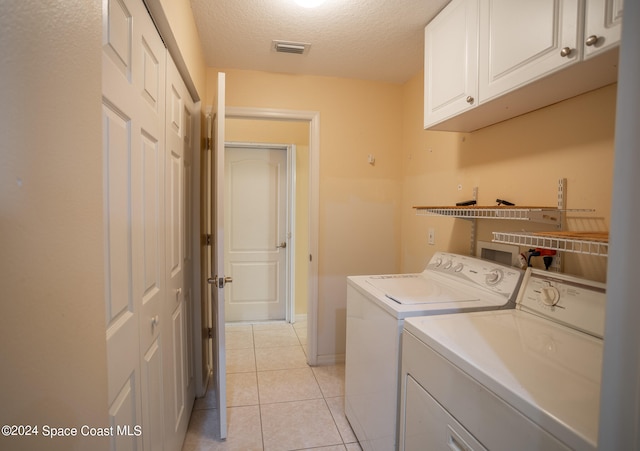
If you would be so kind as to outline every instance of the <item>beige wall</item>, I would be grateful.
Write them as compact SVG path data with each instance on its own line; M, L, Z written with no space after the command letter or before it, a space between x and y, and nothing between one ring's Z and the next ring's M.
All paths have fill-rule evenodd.
M103 228L101 75L102 11L100 2L70 1L64 3L35 1L3 2L0 17L0 126L0 277L2 314L0 320L2 343L0 347L0 424L72 427L90 426L107 427L107 364L105 334ZM44 438L41 428L38 437L0 437L0 448L16 450L48 449L53 450L85 449L104 450L109 449L109 439L81 438L56 439Z
M295 236L296 243L294 261L294 267L295 289L294 296L296 316L307 314L308 291L309 219L309 199L308 195L309 175L309 124L305 122L265 120L254 120L226 118L225 137L227 141L259 143L296 144L296 162L295 175L296 181Z
M319 261L318 351L320 356L341 356L344 352L346 300L346 276L352 274L397 272L400 267L400 226L401 116L402 86L393 84L326 77L300 76L236 70L224 70L226 74L226 106L320 111L320 193L319 246ZM206 105L212 105L215 93L217 70L210 67L208 71ZM367 154L375 155L376 163L373 167L367 163Z
M557 179L567 178L566 207L570 209L596 209L593 213L568 213L566 223L569 230L608 230L611 198L616 85L609 86L469 134L422 131L422 73L418 75L404 86L403 199L402 270L408 272L421 270L436 249L468 253L471 223L465 220L427 216L417 217L411 207L415 205L453 205L458 201L471 199L473 187L478 186L479 205L495 205L495 198L507 199L519 205L557 206ZM565 272L597 280L606 279L606 258L564 253ZM546 226L512 221L478 220L478 238L491 241L492 231L553 230ZM427 231L432 226L436 233L436 246L427 246ZM463 189L458 191L459 183Z

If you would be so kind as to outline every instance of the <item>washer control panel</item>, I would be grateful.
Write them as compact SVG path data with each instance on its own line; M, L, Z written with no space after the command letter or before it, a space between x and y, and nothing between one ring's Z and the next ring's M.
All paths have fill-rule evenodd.
M551 320L598 337L603 337L606 299L606 286L602 283L579 278L569 275L528 268L523 281L517 300L517 308L528 311Z
M456 282L475 289L481 288L499 295L507 300L514 301L524 272L517 268L503 265L495 262L457 254L438 252L431 259L424 272L432 276L452 280Z

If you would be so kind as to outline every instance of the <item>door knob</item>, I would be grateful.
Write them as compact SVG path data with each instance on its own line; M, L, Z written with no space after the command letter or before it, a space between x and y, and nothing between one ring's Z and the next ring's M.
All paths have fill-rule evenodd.
M226 277L220 277L218 283L218 288L224 288L225 284L234 282L233 281L233 278L229 276L224 276Z
M229 276L222 277L218 277L216 274L213 278L208 278L207 281L210 284L214 285L219 288L223 288L226 283L231 283L233 282L233 278Z
M287 246L287 245L286 241L281 242L278 246L277 244L276 249L281 248L286 248Z

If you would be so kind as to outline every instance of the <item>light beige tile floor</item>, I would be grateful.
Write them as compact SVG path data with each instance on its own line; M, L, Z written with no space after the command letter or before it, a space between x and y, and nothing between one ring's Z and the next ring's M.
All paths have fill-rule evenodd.
M306 322L293 324L277 323L246 325L227 325L226 332L227 371L227 408L228 438L222 442L217 435L218 421L218 412L215 407L215 393L210 389L206 396L196 401L182 451L247 451L251 450L274 451L312 450L331 451L361 451L344 413L344 364L311 367L306 364Z

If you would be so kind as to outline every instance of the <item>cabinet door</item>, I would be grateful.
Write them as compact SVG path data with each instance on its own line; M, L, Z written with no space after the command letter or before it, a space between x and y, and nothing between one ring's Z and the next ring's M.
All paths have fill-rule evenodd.
M479 65L479 100L483 102L506 93L580 60L581 52L579 17L579 0L480 0ZM563 48L570 53L564 55Z
M611 48L619 44L620 40L622 18L623 6L623 0L588 0L586 4L585 27L585 59L589 57Z
M478 0L453 0L425 29L425 98L424 107L425 111L424 122L425 128L471 108L475 107L477 94L478 16Z

